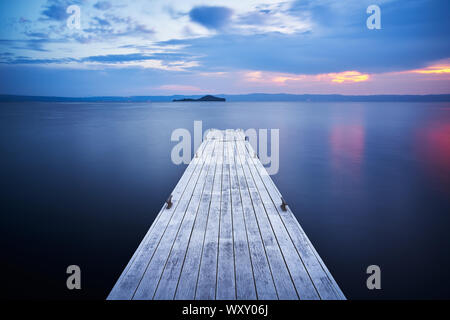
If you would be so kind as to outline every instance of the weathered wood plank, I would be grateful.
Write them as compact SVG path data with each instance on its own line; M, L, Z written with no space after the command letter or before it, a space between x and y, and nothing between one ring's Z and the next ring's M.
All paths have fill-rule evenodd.
M119 278L107 299L295 299L345 299L344 295L288 206L286 211L281 209L281 194L245 138L243 131L228 130L224 132L214 131L209 133L174 189L172 199L173 205L169 210L165 204Z
M195 187L204 163L205 157L204 156L194 159L194 161L198 159L200 164L195 168L193 175L184 192L174 213L172 218L169 223L153 256L149 262L147 268L137 289L133 298L138 300L143 299L152 299L158 282L179 229L183 220L187 208L191 199L192 194ZM207 141L205 149L207 148L211 148L213 142Z
M262 164L259 160L253 158L253 163L258 172L260 178L263 182L265 187L271 198L272 203L288 233L314 284L321 299L331 300L332 299L345 299L344 295L318 254L316 252L309 239L304 232L299 223L288 206L286 211L281 210L281 194L271 178ZM247 143L246 146L249 154L255 154L251 145ZM275 211L273 216L275 218Z
M283 300L294 299L298 299L298 295L294 286L288 269L284 260L276 238L271 227L264 209L260 195L252 178L249 167L248 153L241 147L241 142L237 142L238 152L243 164L243 168L255 213L257 222L260 230L268 260L271 267L273 277L279 298Z
M169 259L167 261L161 278L156 291L154 299L158 299L169 300L174 298L175 292L186 253L187 248L197 214L200 205L207 176L211 166L211 157L216 143L214 140L211 148L205 149L205 154L201 155L201 157L206 157L200 176L197 182L190 201L180 228L170 253Z
M236 299L235 279L235 269L233 235L233 224L231 210L230 175L230 160L228 150L230 143L228 141L229 137L228 133L225 138L224 147L224 159L222 177L222 182L221 205L219 227L219 239L218 260L217 289L216 298L220 300L232 300Z
M217 160L217 152L213 151L211 163L208 173L201 201L188 247L185 260L182 269L176 293L175 299L186 300L193 300L195 297L196 286L198 277L203 245L211 200L213 184L215 175ZM218 149L218 142L216 146Z
M251 257L254 279L256 288L257 298L261 300L275 300L279 298L275 286L272 274L272 270L270 268L261 235L255 215L247 184L246 178L244 172L241 158L236 148L235 147L236 152L235 157L235 161L237 165L237 170L239 186L242 202L245 223L247 228L248 244Z
M216 298L217 269L218 249L219 227L221 196L222 173L223 169L223 143L221 143L215 152L217 152L217 161L210 207L206 230L204 240L198 280L197 282L195 299L204 300L211 300Z
M239 183L236 165L236 146L235 142L231 142L228 150L230 162L230 174L231 196L233 223L234 251L235 255L236 288L236 298L239 300L253 300L257 298L256 293L256 288L255 284L248 240L246 223L244 218L242 201L239 187Z
M259 162L259 160L252 157L248 151L246 157L248 161L251 174L262 200L265 211L285 261L290 273L300 299L314 300L320 298L305 267L284 225L281 220L275 207L254 165L254 162ZM245 148L244 142L239 142L241 148Z

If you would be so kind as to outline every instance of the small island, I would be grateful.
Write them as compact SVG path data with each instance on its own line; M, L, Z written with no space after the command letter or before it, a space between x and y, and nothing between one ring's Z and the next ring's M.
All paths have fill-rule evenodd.
M227 100L224 98L216 97L211 95L207 95L197 99L188 98L180 99L173 99L173 102L194 102L201 101L199 102L208 101L213 101L224 102Z

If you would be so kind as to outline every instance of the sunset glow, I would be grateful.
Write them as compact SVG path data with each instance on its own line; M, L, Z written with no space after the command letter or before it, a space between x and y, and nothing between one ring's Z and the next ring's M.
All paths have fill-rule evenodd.
M437 65L436 66L432 66L422 69L414 70L411 72L422 74L446 74L450 73L450 65Z
M246 81L280 85L285 85L289 83L313 82L336 83L340 84L343 83L351 83L368 81L370 78L370 74L364 74L360 72L356 71L347 71L339 73L333 73L312 75L300 74L274 73L272 72L253 71L245 73L245 77Z
M327 75L333 80L330 81L338 83L351 82L361 82L369 80L370 77L369 74L363 74L357 71L345 71L347 72L337 73L331 73Z
M129 1L123 0L90 1L82 0L34 0L1 1L0 72L1 94L65 96L117 96L217 93L231 94L264 93L363 95L382 94L448 94L450 86L450 53L448 47L448 10L435 11L437 5L425 0L416 1L384 0L392 7L383 13L386 23L396 21L395 25L377 30L368 30L366 24L368 2L359 0L334 1L288 0L261 0L257 1L221 0L204 1L142 0ZM77 29L67 28L69 14L65 11L70 4L79 6L82 12L81 27ZM405 19L408 37L403 36L404 29L396 29L402 24L397 19Z

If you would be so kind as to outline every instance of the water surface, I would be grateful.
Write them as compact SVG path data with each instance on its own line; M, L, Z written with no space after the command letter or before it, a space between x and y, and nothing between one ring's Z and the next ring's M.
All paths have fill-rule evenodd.
M0 159L2 259L2 297L53 298L105 298L185 169L185 165L175 166L170 159L170 152L175 143L170 141L172 130L184 127L193 132L193 120L203 120L203 128L278 128L280 132L280 171L272 177L328 267L348 298L450 298L450 257L448 252L450 238L450 103L376 103L228 102L224 103L0 103ZM367 291L365 269L372 264L380 265L382 272L382 291ZM82 291L66 290L66 266L78 264L82 271Z

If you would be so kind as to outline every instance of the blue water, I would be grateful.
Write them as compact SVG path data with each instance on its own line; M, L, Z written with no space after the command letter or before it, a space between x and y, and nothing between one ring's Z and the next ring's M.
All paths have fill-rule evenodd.
M450 298L450 167L450 103L304 103L300 102L238 103L0 103L0 158L2 261L2 297L49 298L105 298L185 169L185 165L175 166L170 159L170 152L175 143L170 141L172 130L183 127L193 132L193 120L203 120L203 128L278 128L280 132L280 169L274 180L321 256L348 298L357 299L426 298ZM66 267L72 264L80 265L82 272L82 291L66 290ZM382 290L370 291L366 288L366 267L372 264L381 266Z

